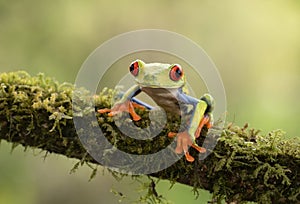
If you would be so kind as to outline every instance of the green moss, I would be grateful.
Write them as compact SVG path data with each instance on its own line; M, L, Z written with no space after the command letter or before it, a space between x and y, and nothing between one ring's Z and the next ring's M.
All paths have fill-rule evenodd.
M224 128L220 138L212 134L204 141L208 130L203 130L197 142L200 144L217 140L217 144L210 155L204 160L190 163L183 158L168 168L150 175L154 177L170 180L171 184L178 182L192 186L196 195L198 189L205 189L213 193L213 199L217 201L224 199L229 202L234 201L239 202L254 201L260 203L297 203L300 199L300 179L299 175L300 157L300 143L298 139L284 139L284 131L278 130L272 131L266 134L262 134L257 130L248 128L248 124L243 127L235 126L231 124ZM0 78L0 139L7 140L15 146L20 144L26 147L39 148L48 152L52 152L79 159L73 170L84 164L88 164L93 169L91 178L97 174L97 166L90 163L98 164L84 149L76 133L72 118L83 119L95 113L95 108L81 105L90 104L93 99L97 108L110 107L110 102L116 95L116 90L104 89L98 96L92 96L84 89L78 89L74 92L74 85L65 83L61 85L54 80L41 74L32 77L24 72L14 72L10 73L1 73ZM168 117L168 123L162 132L154 139L139 141L127 137L119 131L113 119L105 114L96 114L98 122L78 131L85 131L89 137L84 144L93 148L108 149L102 143L98 141L92 130L100 126L104 134L111 143L120 150L134 154L147 154L156 152L170 144L172 140L165 135L170 131L179 131L179 118ZM134 124L141 127L147 127L150 123L148 111L137 110L142 119ZM158 194L151 184L146 199ZM118 116L125 124L130 123L123 113ZM106 152L107 158L114 158L114 150L112 149ZM110 171L117 179L127 175ZM139 132L131 132L137 137L142 137ZM72 97L77 97L76 104L72 104ZM197 152L191 149L191 154L197 157ZM169 154L162 158L168 160ZM83 111L81 107L87 107Z

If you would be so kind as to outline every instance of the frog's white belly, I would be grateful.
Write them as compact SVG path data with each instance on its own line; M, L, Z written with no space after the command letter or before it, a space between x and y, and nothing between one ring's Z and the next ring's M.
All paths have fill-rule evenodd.
M151 97L157 105L161 107L166 111L172 113L180 114L180 105L179 107L180 102L179 102L177 97L178 95L178 89L171 89L159 88L141 87L141 90Z

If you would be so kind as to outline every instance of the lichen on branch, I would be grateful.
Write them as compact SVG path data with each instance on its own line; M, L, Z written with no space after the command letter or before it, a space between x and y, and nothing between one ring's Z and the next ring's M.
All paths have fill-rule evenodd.
M279 130L272 131L266 134L262 134L258 131L247 127L240 127L230 124L223 129L220 137L209 136L218 140L217 144L210 155L206 159L189 163L183 158L171 166L150 176L185 184L194 188L195 192L199 189L206 189L212 193L214 200L219 201L223 199L229 202L240 202L252 201L260 203L300 203L300 144L299 139L286 139L283 132ZM109 107L115 91L110 89L106 89L96 96L91 96L83 88L78 95L80 103L88 103L93 99L95 103L95 108L84 110L72 103L74 85L66 83L61 84L50 78L43 75L31 76L24 72L13 72L0 74L0 140L5 140L16 145L20 144L26 147L38 148L50 153L55 153L78 159L82 162L97 163L87 152L78 137L73 122L74 116L78 119L82 118L99 108ZM120 150L137 154L148 154L157 151L170 143L170 138L166 137L166 132L178 129L178 119L171 118L165 128L155 140L147 140L139 142L127 137L119 131L112 118L95 113L98 121L97 128L101 127L104 134L111 143ZM149 111L137 110L143 119L135 125L142 127L149 125ZM85 145L93 145L99 148L107 148L92 140L87 140ZM198 142L201 144L208 131L204 130ZM93 138L93 132L85 132L89 135ZM196 156L197 152L191 150L191 154Z

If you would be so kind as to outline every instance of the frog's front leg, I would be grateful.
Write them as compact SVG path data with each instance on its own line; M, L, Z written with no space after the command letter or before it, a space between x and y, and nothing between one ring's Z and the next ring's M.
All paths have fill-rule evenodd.
M115 103L111 109L106 108L97 110L97 112L102 113L108 113L108 116L113 116L119 113L124 112L129 112L129 113L132 117L133 120L136 121L140 120L142 118L135 112L134 108L136 107L141 108L141 105L138 104L131 101L131 98L140 93L140 88L138 85L134 85L125 93L119 101Z

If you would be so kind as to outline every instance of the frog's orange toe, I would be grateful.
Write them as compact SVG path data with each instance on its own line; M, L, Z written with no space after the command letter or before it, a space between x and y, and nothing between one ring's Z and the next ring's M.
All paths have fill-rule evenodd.
M139 121L141 118L139 115L130 113L132 117L133 120L135 121Z
M208 129L212 128L213 124L210 122L209 121L206 125Z
M105 108L104 109L100 109L96 111L101 114L109 112L111 112L111 109Z
M181 154L183 151L182 147L178 146L175 148L175 153L177 154Z
M192 147L195 149L200 153L205 153L206 151L206 149L195 144L192 144Z
M185 155L186 160L189 162L194 162L195 158L194 160L194 156L193 158L189 153L190 152L186 152Z
M114 112L109 112L108 115L109 116L111 117L115 115L116 114L115 110Z
M135 108L142 109L140 110L145 110L146 109L145 106L139 104L134 102L132 102L132 106Z
M174 132L173 132L169 132L168 135L169 138L173 138L178 134Z

